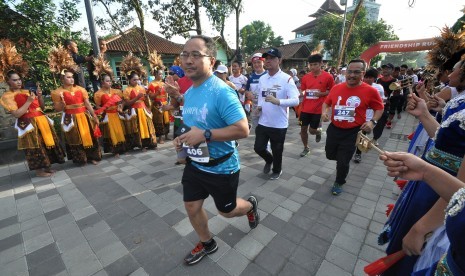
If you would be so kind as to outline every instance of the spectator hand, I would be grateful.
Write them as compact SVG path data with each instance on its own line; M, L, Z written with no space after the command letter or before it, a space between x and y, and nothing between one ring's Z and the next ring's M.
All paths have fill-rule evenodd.
M389 153L391 152L385 152L384 154L380 155L380 159L384 161L384 165L387 167L388 175L392 177L396 177L397 176L405 179L414 180L423 180L424 174L427 170L428 163L414 155L409 153L399 152Z
M425 242L425 234L420 231L417 229L416 225L414 225L405 236L402 241L402 248L405 253L409 256L416 255L420 255L424 244Z
M172 76L167 76L166 78L164 87L166 92L170 95L169 96L176 99L177 98L181 95L180 92L180 88L178 83L174 80Z
M268 95L267 97L266 95L265 102L269 102L275 105L279 105L280 104L280 100L271 95Z
M426 88L423 82L419 82L421 83L418 83L416 87L415 87L418 94L422 97L426 94Z
M422 115L428 113L427 105L425 101L414 94L409 94L408 99L408 101L406 110L411 114L417 117Z
M436 95L432 95L434 96L431 96L427 104L428 106L428 110L432 110L438 112L443 111L441 110L445 107L446 103L444 100Z

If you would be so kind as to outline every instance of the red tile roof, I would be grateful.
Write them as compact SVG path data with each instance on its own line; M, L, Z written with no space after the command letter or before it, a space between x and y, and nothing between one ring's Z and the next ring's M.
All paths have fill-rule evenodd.
M298 43L294 43L283 45L278 47L274 47L277 48L282 54L282 58L285 60L298 58L299 59L302 57L296 57L296 53L297 55L301 50L305 52L304 55L306 59L311 52L305 42L300 42ZM268 48L263 48L256 51L254 52L259 53L264 53L270 49L272 48L270 47L266 47Z
M128 52L130 51L136 53L145 52L145 48L142 37L139 27L133 27L125 32L125 35L117 35L111 38L107 39L107 52ZM149 46L150 51L156 50L160 54L170 54L177 55L182 51L183 45L175 43L147 31L145 31L147 38Z

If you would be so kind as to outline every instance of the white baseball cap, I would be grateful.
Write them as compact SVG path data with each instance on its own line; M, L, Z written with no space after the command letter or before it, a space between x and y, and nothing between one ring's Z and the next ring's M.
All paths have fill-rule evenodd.
M222 73L228 73L228 68L224 65L219 65L215 71L215 72Z

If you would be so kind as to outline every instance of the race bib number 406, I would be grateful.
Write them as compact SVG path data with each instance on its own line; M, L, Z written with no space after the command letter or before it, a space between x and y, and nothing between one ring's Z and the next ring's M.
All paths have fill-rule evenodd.
M197 147L188 146L184 144L183 145L183 149L186 153L187 156L192 160L196 162L203 163L208 163L210 158L207 144L204 142Z

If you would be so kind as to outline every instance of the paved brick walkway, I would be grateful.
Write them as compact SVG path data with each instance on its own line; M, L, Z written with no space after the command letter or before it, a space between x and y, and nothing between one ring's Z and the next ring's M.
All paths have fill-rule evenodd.
M219 245L219 250L193 267L183 266L182 259L197 241L183 206L180 180L183 167L174 165L175 155L170 143L160 146L158 151L133 152L118 159L108 156L97 166L76 167L70 162L55 168L61 169L51 178L35 178L23 162L0 167L0 275L249 275L363 275L363 266L384 255L383 248L377 245L376 239L386 219L385 212L386 204L394 202L392 179L387 177L385 169L374 151L363 155L362 164L353 163L343 194L337 197L330 195L330 188L335 178L335 162L326 160L324 152L325 133L321 143L310 142L311 154L303 158L298 157L302 149L297 122L292 117L286 140L283 164L283 174L279 180L271 181L261 173L264 163L253 151L254 134L239 143L242 166L238 195L245 198L252 193L258 198L262 221L256 229L250 231L246 218L226 219L218 215L212 200L207 199L205 206L210 219L209 225ZM403 113L404 117L390 130L385 130L379 145L386 150L407 150L406 135L411 133L416 123L414 118Z

